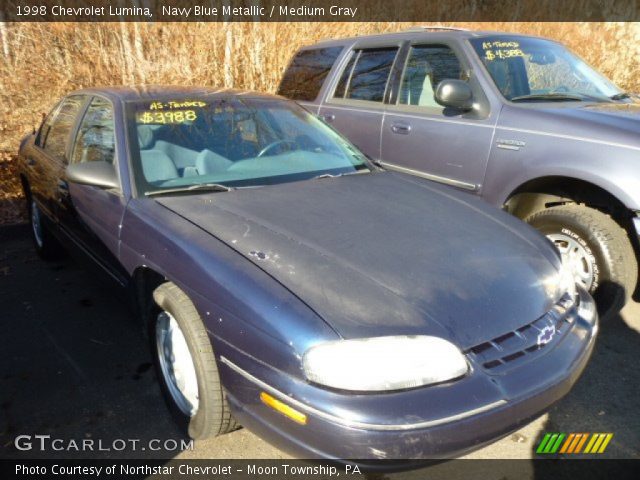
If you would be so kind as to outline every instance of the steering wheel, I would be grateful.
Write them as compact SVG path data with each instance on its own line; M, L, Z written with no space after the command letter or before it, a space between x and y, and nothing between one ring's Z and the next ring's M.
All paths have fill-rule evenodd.
M290 140L276 140L263 148L258 154L257 156L258 158L264 156L269 152L275 148L280 145L295 145L295 142L294 142Z

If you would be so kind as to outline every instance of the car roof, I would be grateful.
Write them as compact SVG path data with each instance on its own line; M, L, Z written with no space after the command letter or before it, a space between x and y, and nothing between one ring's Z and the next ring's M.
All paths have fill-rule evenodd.
M466 39L479 38L496 35L503 36L513 36L533 38L542 38L537 36L511 32L483 30L468 30L451 27L429 26L422 27L412 27L404 31L383 33L322 40L312 45L304 46L303 49L306 48L324 46L342 46L362 41L367 41L384 40L392 42L399 41L413 40L417 37L426 39L431 37L444 40L448 38L451 39Z
M161 85L132 85L130 86L114 86L96 87L81 89L70 93L69 95L80 94L95 95L99 95L107 97L115 101L127 102L140 100L144 101L163 100L200 96L226 97L233 96L240 96L254 98L276 99L286 101L287 100L280 96L245 90L195 86Z

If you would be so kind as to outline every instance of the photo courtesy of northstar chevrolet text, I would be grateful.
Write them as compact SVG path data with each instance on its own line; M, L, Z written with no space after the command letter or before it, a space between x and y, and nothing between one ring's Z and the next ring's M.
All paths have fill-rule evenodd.
M635 405L640 377L634 361L640 350L640 79L640 11L619 1L615 13L590 0L567 2L555 17L553 2L526 0L515 14L478 1L419 2L412 0L323 2L227 1L221 2L71 0L39 3L11 0L0 9L2 120L0 124L0 323L0 468L3 478L84 478L266 477L321 478L343 474L364 478L372 469L392 478L472 478L485 468L506 478L561 478L570 469L586 479L612 473L630 479L640 460L640 416Z

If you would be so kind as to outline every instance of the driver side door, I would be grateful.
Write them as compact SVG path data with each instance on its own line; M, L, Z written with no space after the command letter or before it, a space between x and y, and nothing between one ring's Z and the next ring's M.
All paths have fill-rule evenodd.
M105 189L89 185L67 182L66 187L67 194L60 198L61 210L60 217L64 228L78 245L83 250L111 276L120 283L126 282L126 274L119 261L119 235L121 222L127 204L121 189ZM114 107L108 99L96 96L91 100L77 129L70 151L70 164L93 162L109 162L117 171L118 161L115 152L115 136Z

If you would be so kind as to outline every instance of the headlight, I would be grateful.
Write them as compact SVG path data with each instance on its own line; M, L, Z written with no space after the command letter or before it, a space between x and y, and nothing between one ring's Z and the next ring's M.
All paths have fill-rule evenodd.
M312 347L303 355L303 367L305 375L310 381L333 388L354 391L387 391L411 388L451 380L465 375L468 370L468 365L464 356L458 348L446 340L431 336L388 336L362 339L332 341Z

